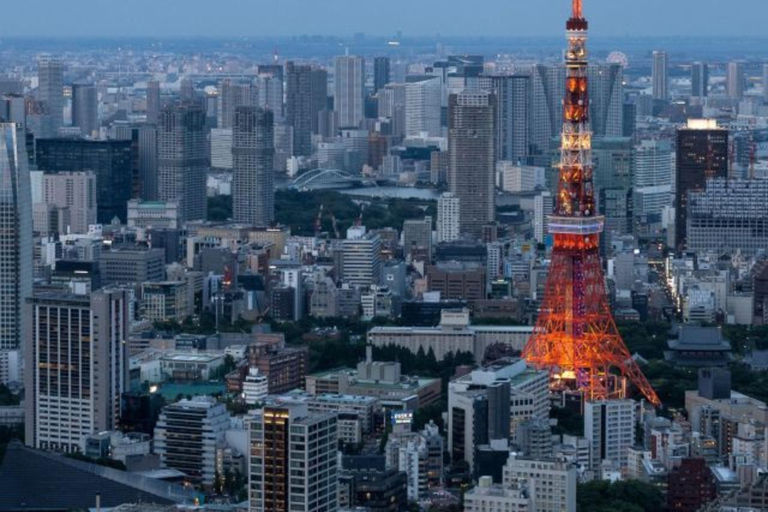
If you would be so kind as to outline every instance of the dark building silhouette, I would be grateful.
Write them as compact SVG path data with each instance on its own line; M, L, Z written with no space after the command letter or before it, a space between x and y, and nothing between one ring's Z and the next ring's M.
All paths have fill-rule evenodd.
M687 127L677 131L677 143L676 195L675 200L676 211L675 218L675 245L678 250L685 248L687 241L687 196L689 191L699 191L705 189L706 180L710 178L727 178L729 162L728 130L717 127L716 122L707 120L690 120Z
M96 87L90 84L74 84L72 87L72 124L81 129L81 133L85 136L90 137L99 129L98 118L98 93Z
M235 222L267 227L274 221L274 115L272 111L254 107L238 107L235 112L233 128L233 144L232 148L233 162L233 217Z
M100 140L96 141L75 139L38 139L36 145L36 161L39 170L50 172L90 171L97 175L97 219L99 223L108 224L117 216L124 224L127 220L127 201L132 198L133 153L131 140Z
M387 57L376 57L374 60L374 95L387 84L390 83L390 59Z
M704 459L696 459L691 458L682 460L681 465L673 470L668 477L667 509L671 512L695 512L699 510L705 505L717 498L717 491L714 478Z

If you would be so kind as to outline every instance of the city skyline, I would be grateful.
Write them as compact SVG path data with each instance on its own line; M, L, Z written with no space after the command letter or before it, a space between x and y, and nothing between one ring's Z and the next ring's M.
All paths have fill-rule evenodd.
M62 3L51 0L37 0L33 2L19 2L6 6L6 15L15 22L3 30L4 37L58 37L137 36L166 37L276 36L310 34L338 35L359 32L378 35L393 35L399 32L407 36L441 35L446 36L554 36L559 34L558 16L569 4L565 0L542 3L505 2L501 0L484 0L479 13L477 4L453 1L448 5L438 0L423 0L417 3L395 0L388 3L362 3L349 0L322 2L307 0L285 0L267 5L252 4L243 0L225 0L212 9L202 0L187 0L184 10L176 9L173 2L161 3L139 0L129 3L113 3L106 9L95 0L79 0L74 3ZM764 36L761 20L768 14L768 4L759 0L737 0L732 7L753 12L753 16L711 16L723 6L718 0L679 0L673 3L656 0L643 2L592 0L584 13L593 21L595 36ZM44 19L37 15L42 10L49 14ZM305 15L296 19L295 12L301 12Z

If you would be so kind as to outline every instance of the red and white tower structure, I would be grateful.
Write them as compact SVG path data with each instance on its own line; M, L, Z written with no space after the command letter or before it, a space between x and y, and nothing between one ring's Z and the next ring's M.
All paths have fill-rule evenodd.
M588 24L583 15L582 0L572 0L572 17L567 21L566 86L564 98L564 120L561 141L561 157L558 189L554 214L549 219L549 231L555 240L544 298L536 327L524 350L524 358L536 367L549 369L551 376L551 384L554 389L572 389L582 391L586 400L626 397L627 380L632 382L650 403L660 405L658 397L628 351L619 333L609 308L599 252L599 239L604 227L604 218L597 214L593 182L592 145L589 119L588 60L586 46Z

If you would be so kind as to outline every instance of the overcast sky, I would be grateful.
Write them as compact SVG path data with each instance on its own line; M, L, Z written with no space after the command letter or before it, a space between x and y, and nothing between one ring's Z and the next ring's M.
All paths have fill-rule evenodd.
M569 10L570 0L1 0L0 36L228 36L262 36L310 34L347 35L357 32L379 35L389 35L401 30L405 36L426 35L552 36L560 33ZM768 0L585 0L585 11L592 24L592 32L599 36L619 36L726 35L767 36Z

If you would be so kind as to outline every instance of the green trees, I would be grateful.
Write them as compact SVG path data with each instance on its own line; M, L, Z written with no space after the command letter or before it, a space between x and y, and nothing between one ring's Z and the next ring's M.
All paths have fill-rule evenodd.
M612 483L605 481L594 481L578 486L577 495L577 512L657 512L663 509L663 497L661 491L656 487L650 484L636 480L628 480Z

